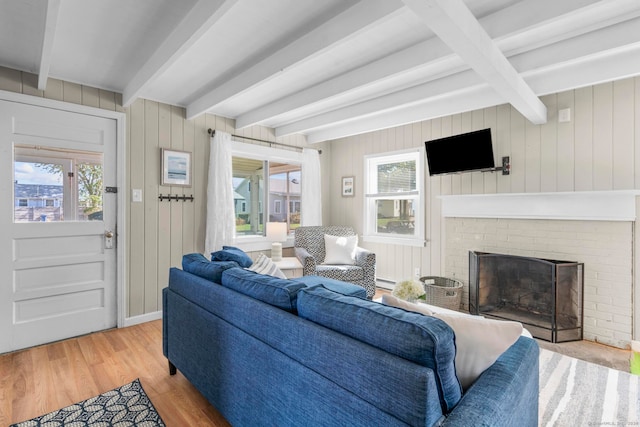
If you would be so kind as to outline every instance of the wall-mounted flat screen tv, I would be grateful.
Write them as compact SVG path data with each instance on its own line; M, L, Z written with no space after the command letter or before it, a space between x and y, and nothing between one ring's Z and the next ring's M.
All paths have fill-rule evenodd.
M490 169L495 168L490 128L485 129L438 139L425 142L427 162L430 175L434 175Z

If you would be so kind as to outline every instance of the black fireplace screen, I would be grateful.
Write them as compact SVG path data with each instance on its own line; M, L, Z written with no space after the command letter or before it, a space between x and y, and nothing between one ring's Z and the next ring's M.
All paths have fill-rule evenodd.
M582 340L583 314L583 287L584 267L582 263L469 251L469 309L471 313L491 318L520 321L531 333L534 337L553 342Z

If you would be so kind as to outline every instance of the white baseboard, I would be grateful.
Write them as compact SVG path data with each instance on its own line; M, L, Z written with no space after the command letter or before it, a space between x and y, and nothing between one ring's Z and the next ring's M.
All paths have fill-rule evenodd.
M388 279L381 278L377 278L376 283L376 287L378 287L384 289L391 290L393 289L395 285L395 281Z
M154 312L141 315L125 318L123 327L131 326L151 321L158 320L162 318L162 311L158 311Z
M632 351L636 352L640 352L640 341L632 340L631 343L631 347Z

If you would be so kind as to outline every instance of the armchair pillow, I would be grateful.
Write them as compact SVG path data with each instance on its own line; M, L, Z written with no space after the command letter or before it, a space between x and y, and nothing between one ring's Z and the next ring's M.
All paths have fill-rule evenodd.
M355 262L355 256L358 239L357 235L347 236L337 236L325 234L324 236L325 244L325 257L324 264L329 265L353 265Z

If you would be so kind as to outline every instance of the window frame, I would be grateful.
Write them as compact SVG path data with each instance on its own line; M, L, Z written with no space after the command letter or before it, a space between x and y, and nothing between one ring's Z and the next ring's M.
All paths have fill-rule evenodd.
M412 149L366 155L364 159L364 184L365 194L363 198L363 241L368 242L392 244L420 247L426 246L425 229L426 193L425 170L425 155L424 148L418 147ZM382 200L401 200L412 199L415 207L414 224L414 231L413 235L377 232L377 211L375 205L377 201ZM383 164L416 160L416 190L392 194L388 193L378 193L376 188L377 184L377 166Z
M241 142L236 140L232 140L231 157L240 157L257 160L290 164L300 166L301 169L304 165L303 156L301 152L270 147L260 145ZM263 235L241 235L235 237L235 244L244 250L249 251L270 250L272 243ZM288 235L287 241L283 242L283 247L293 247L293 232ZM265 186L264 190L268 197L269 190L268 177L265 177ZM301 192L300 199L302 202L303 195Z

